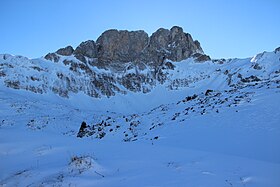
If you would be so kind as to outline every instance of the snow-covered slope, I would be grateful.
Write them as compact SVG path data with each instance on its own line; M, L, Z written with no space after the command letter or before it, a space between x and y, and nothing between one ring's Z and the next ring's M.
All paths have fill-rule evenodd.
M29 59L20 56L0 55L0 85L16 89L27 90L44 96L53 93L65 98L76 99L80 100L80 96L84 97L84 95L90 96L85 103L93 102L103 108L109 105L103 103L110 102L110 110L115 109L119 110L120 106L127 103L127 105L139 110L139 103L153 107L180 99L185 96L185 93L192 93L206 89L224 90L235 87L255 80L262 81L269 79L278 74L279 60L279 50L272 52L266 52L259 54L252 58L244 59L215 60L198 63L192 58L179 62L174 62L166 61L161 65L156 68L143 64L139 64L129 63L123 64L120 69L110 66L104 69L99 69L93 64L89 64L78 60L72 56L60 56L60 60L56 63L41 58L37 59ZM151 100L148 102L138 102L142 98ZM104 98L106 97L110 99L93 99L96 98ZM142 109L146 110L147 106ZM170 98L175 98L171 101Z
M32 60L22 57L7 55L0 55L0 161L0 186L194 186L227 186L278 187L280 183L280 111L278 110L280 102L280 51L261 53L252 58L242 59L217 60L198 63L191 58L181 62L171 62L175 68L163 68L160 75L154 75L148 66L141 71L135 65L123 72L119 72L91 67L91 72L102 81L110 82L117 87L109 97L104 97L99 88L87 82L89 74L79 68L76 73L61 61L55 63L41 59ZM130 73L140 75L151 76L152 84L143 83L140 90L129 89L118 81ZM99 93L99 98L89 96L90 88ZM80 127L83 120L88 124L84 127ZM142 93L145 86L149 88L148 92ZM66 95L60 94L62 90L67 91ZM68 85L66 76L72 81ZM154 78L158 76L165 77L162 79ZM112 78L103 79L105 75Z

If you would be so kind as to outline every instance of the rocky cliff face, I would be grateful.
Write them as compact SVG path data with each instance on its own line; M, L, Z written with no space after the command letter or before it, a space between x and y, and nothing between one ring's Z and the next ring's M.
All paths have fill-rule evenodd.
M193 41L193 40L190 34L186 33L183 32L183 29L177 26L174 26L169 30L161 28L156 31L150 38L150 41L148 45L145 49L144 52L144 56L146 57L145 61L149 61L161 63L164 59L168 59L172 61L178 62L188 58L195 54L199 53L200 54L204 54L199 42L197 41Z
M148 34L143 31L123 31L113 30L109 30L107 31L106 31L98 38L96 44L97 42L98 53L97 53L99 61L105 63L122 62L120 63L133 62L139 60L142 53L144 49L148 44L149 40Z
M164 60L169 60L178 62L193 56L199 60L197 61L205 61L210 60L210 57L204 54L199 42L196 40L194 41L189 33L184 33L182 28L175 26L170 29L171 30L161 28L159 29L149 37L147 33L141 30L137 31L129 31L123 30L119 31L114 29L106 31L98 38L96 42L92 40L82 42L75 50L70 46L65 47L58 50L54 53L49 53L44 57L48 60L56 62L60 59L58 55L67 56L74 54L75 58L83 62L95 62L96 66L103 67L114 65L118 63L124 64L130 62L138 63L140 62L156 66L160 65Z

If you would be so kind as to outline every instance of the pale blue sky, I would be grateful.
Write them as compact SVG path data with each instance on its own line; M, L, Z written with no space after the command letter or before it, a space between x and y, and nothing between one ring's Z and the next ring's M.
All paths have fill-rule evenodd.
M161 27L166 28L171 28L174 24L183 27L184 31L190 33L193 37L201 42L202 47L207 54L214 58L249 57L259 52L265 51L271 51L280 46L280 0L170 0L143 0L139 1L127 0L12 0L0 0L0 53L9 53L17 55L21 55L33 58L42 56L49 52L55 51L59 48L69 45L75 47L81 42L90 39L96 40L99 35L104 31L108 29L115 28L121 30L145 30L149 35Z

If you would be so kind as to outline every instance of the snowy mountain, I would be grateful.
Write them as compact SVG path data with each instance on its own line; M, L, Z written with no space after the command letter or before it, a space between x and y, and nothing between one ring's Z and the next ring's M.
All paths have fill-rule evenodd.
M191 35L183 32L182 28L178 27L173 27L169 30L165 29L159 29L150 37L143 31L122 31L112 30L106 31L98 38L96 43L91 40L83 42L74 50L71 46L59 49L54 53L47 54L44 58L34 59L28 59L23 57L7 55L1 55L0 57L3 68L1 75L4 79L5 85L12 88L28 90L37 93L46 93L51 91L63 97L69 97L70 94L81 92L92 97L99 98L105 96L110 97L119 93L126 94L129 92L140 92L145 93L149 92L159 84L163 84L168 78L169 71L174 70L173 60L180 61L192 57L197 61L210 60L203 52L198 41L193 41ZM174 83L170 83L170 88L177 87L176 79Z
M130 32L113 30L104 32L97 41L84 42L74 50L72 47L62 48L41 58L33 59L5 54L0 56L0 186L194 186L265 187L280 187L280 113L279 109L280 99L280 52L279 48L272 52L264 52L248 59L226 59L212 60L204 54L199 43L192 40L190 35L185 33L177 27L170 30L160 29L150 37L141 31ZM136 41L139 36L144 43L118 51ZM123 43L112 47L111 42L119 41L119 37L128 39Z

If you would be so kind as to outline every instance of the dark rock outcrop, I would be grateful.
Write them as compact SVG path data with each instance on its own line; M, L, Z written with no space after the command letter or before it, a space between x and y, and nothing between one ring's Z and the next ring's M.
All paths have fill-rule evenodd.
M77 137L81 138L85 136L87 132L86 128L87 129L89 127L86 123L86 122L83 121L80 127L79 131L77 135Z
M93 40L90 40L83 42L75 49L74 54L76 58L83 62L87 61L86 60L85 56L86 57L91 58L96 58L97 56L97 50L95 42Z
M60 58L56 53L48 53L44 58L47 60L53 61L54 62L58 62Z
M150 42L145 51L145 56L149 57L145 60L147 61L151 61L160 63L166 59L168 59L172 61L181 61L187 58L196 53L204 54L204 53L198 41L194 41L189 33L184 33L182 28L177 26L173 26L170 30L161 28L156 31L150 38Z
M244 78L243 79L241 75L241 81L245 83L256 82L261 81L261 79L254 75L251 75L251 76Z
M193 56L190 56L194 58L196 62L203 62L211 60L210 56L204 54L198 53L196 53L192 55Z
M210 57L204 54L199 42L196 40L194 41L189 33L185 33L181 27L175 26L170 29L170 30L162 28L159 29L149 37L147 33L141 30L137 31L132 31L111 29L106 31L97 39L96 44L92 39L81 43L75 50L70 46L60 49L54 53L50 53L44 57L47 59L58 62L60 57L55 54L58 54L64 56L74 55L77 59L84 63L88 61L92 64L93 60L99 67L106 68L106 66L116 66L131 62L138 63L140 62L154 66L162 65L167 59L173 61L181 61L194 55L199 62L210 60Z
M74 50L72 46L68 46L64 48L60 48L60 49L56 51L57 54L65 56L69 56L73 54Z

